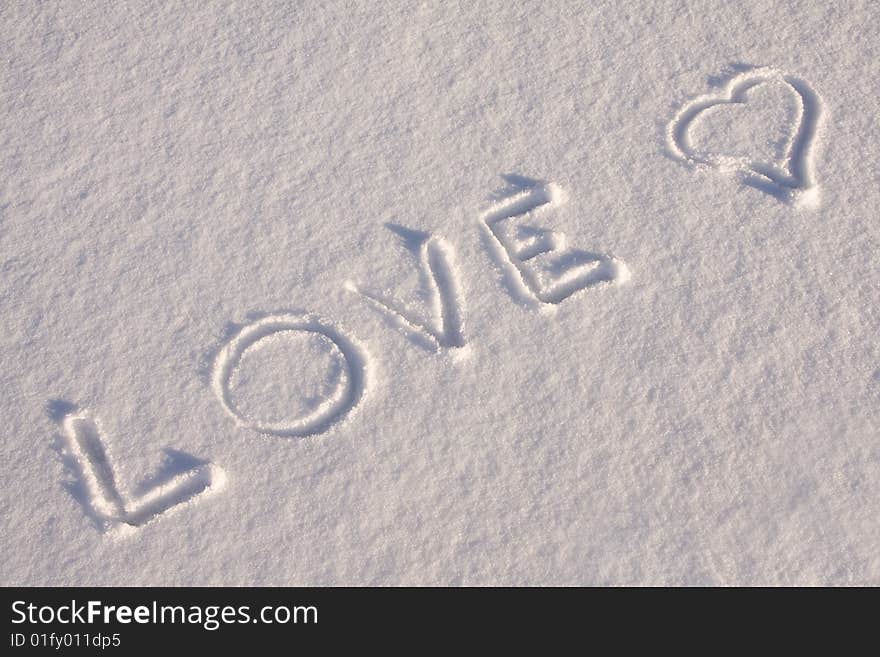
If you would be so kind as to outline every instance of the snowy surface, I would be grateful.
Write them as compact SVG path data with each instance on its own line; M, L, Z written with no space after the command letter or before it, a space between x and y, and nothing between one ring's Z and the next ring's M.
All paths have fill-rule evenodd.
M3 2L0 11L0 262L2 433L0 517L0 584L880 584L880 13L877 2L492 2L294 3Z

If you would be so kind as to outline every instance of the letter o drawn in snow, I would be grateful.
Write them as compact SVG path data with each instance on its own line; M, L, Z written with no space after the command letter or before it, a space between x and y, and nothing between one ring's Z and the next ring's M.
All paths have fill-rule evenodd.
M238 424L266 434L288 437L306 436L323 433L357 407L366 392L368 380L368 356L360 346L331 325L312 315L283 314L263 317L242 328L223 348L217 356L212 376L212 386L226 412L234 418ZM280 421L260 420L243 413L235 403L231 388L232 380L245 353L263 341L290 332L312 333L332 344L332 352L342 363L342 373L333 389L311 410L297 417Z

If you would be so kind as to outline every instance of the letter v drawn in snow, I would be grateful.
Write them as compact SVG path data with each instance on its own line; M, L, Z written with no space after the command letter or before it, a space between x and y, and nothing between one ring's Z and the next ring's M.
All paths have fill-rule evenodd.
M403 303L387 294L373 289L364 288L349 281L344 284L346 288L360 295L381 312L398 328L418 343L434 351L462 348L466 346L462 309L464 305L462 293L456 277L452 249L442 238L393 224L385 225L400 237L407 249L417 255L423 287L427 292L428 308L428 317L421 318Z
M558 305L573 295L588 289L626 281L629 277L629 270L622 261L610 254L596 253L568 247L565 234L535 225L536 221L547 211L564 203L567 198L558 185L519 176L503 176L510 186L504 192L496 195L494 204L481 215L480 222L486 234L490 255L503 272L510 292L527 305L538 303L545 307Z
M71 491L102 530L133 528L141 526L172 510L220 489L225 482L225 473L218 467L177 451L166 450L166 462L163 472L141 485L139 493L133 497L125 494L118 484L115 471L97 421L89 413L76 411L72 406L69 412L60 419L62 433L61 437L66 460L78 481L70 486Z

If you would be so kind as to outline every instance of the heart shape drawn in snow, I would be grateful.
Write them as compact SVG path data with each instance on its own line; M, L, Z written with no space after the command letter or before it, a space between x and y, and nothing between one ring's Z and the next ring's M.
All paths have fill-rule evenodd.
M773 68L764 67L744 71L732 77L718 94L700 96L685 104L674 116L667 129L668 148L675 158L696 167L708 167L741 173L745 183L785 200L794 200L803 204L816 205L818 201L818 187L815 181L811 157L811 150L821 115L821 102L818 96L805 81ZM772 82L782 83L791 89L797 100L796 109L789 135L782 150L782 158L768 164L745 156L734 156L699 152L690 140L690 131L696 119L708 109L726 104L745 104L748 100L748 92L758 86Z

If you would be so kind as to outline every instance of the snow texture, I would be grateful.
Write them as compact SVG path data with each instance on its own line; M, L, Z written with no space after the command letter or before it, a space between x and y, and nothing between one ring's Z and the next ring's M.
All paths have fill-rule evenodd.
M2 430L0 517L0 585L590 584L880 584L880 71L880 3L855 1L507 2L33 2L10 0L0 5L0 267Z

